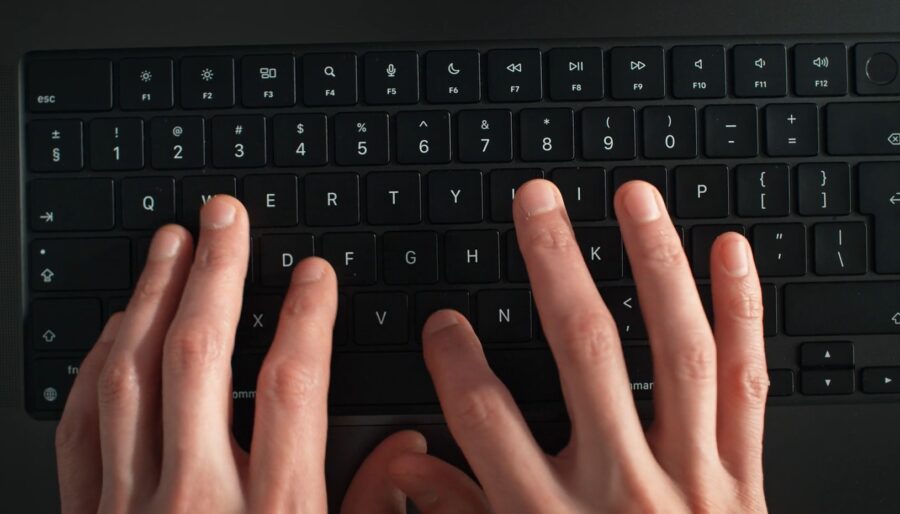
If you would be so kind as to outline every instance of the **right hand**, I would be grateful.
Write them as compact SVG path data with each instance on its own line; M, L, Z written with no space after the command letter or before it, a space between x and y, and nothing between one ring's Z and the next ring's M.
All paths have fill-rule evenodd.
M749 245L741 235L731 233L720 236L712 247L710 262L716 329L709 326L679 237L669 219L664 202L654 187L641 181L624 184L615 195L615 209L634 275L654 357L654 421L646 436L636 412L616 326L587 269L557 189L547 181L532 181L519 189L513 206L516 228L541 320L560 373L562 389L572 426L569 444L557 455L547 455L538 446L508 390L490 370L478 338L464 316L452 311L435 312L424 327L424 354L450 430L479 481L480 486L461 471L432 456L418 452L400 452L387 462L383 459L363 464L366 476L379 461L398 490L409 497L424 514L465 513L572 513L623 512L766 513L762 471L762 435L768 380L764 352L761 293ZM355 480L347 496L351 499L366 480ZM395 502L388 512L405 512L405 502Z

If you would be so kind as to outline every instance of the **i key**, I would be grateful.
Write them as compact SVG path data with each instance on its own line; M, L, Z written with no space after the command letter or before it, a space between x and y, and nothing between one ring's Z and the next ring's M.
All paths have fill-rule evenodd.
M604 168L566 168L554 170L551 176L552 180L559 189L563 197L567 212L570 218L575 221L597 221L606 218L606 173Z

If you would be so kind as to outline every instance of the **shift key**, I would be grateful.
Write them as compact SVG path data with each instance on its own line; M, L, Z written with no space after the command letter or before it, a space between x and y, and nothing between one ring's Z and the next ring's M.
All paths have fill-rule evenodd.
M882 102L878 103L832 103L825 107L825 120L827 128L827 150L830 155L891 155L900 154L900 102Z
M126 238L94 238L92 239L46 239L36 240L31 243L29 272L32 289L38 291L117 290L128 289L131 285L131 261L130 240Z
M889 281L867 282L847 282L805 283L788 284L784 288L785 332L793 336L814 336L872 334L900 334L900 281Z

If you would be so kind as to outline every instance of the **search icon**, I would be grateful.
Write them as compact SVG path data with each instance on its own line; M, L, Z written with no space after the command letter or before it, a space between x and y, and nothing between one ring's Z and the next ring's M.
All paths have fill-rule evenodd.
M330 76L331 77L336 78L335 71L333 66L325 66L323 71L326 76Z

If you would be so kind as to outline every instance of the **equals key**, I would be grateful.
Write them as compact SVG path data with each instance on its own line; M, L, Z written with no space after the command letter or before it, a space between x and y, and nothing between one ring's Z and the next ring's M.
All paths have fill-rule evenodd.
M815 273L819 275L840 275L861 274L866 272L867 252L867 243L866 226L862 223L821 223L814 226L815 262Z

